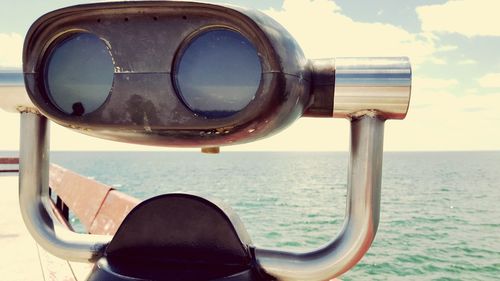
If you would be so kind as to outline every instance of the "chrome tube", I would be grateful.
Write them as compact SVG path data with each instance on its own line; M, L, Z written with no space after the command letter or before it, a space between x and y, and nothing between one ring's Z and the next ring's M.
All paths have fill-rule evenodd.
M40 115L24 111L21 115L21 136L19 172L19 200L22 217L28 230L37 243L50 253L63 259L74 261L94 261L102 256L105 246L111 241L111 236L79 234L71 231L60 224L53 213L49 203L49 157L49 124L47 119Z
M306 253L298 253L261 249L256 249L256 258L259 265L266 273L280 280L328 280L344 273L356 264L364 255L369 248L375 236L379 222L383 145L384 121L376 116L365 115L357 119L351 120L351 140L346 214L343 227L336 239L319 250Z
M411 88L411 79L412 73L409 59L405 57L383 58L335 58L335 80L334 93L333 116L340 118L349 118L363 115L368 111L375 111L379 117L387 119L404 119L407 113L409 107Z

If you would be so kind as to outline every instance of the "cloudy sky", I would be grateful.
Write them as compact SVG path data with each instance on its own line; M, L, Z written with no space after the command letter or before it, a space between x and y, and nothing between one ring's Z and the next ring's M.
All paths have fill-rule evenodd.
M285 26L297 40L309 58L325 58L345 56L407 56L411 59L413 70L412 102L407 119L400 121L388 121L386 127L385 150L409 151L446 150L500 150L500 19L498 15L500 0L408 0L404 1L390 0L373 1L369 0L284 0L259 1L245 0L205 1L208 2L225 2L262 10ZM344 120L303 118L287 130L271 138L256 143L228 148L224 150L348 150L348 122ZM20 68L23 38L32 22L42 14L54 9L83 2L67 0L49 1L1 1L0 18L0 69ZM150 148L123 144L116 144L83 136L52 125L52 150L138 149L143 150ZM3 132L0 141L0 150L16 150L18 146L18 115L0 112L0 122Z

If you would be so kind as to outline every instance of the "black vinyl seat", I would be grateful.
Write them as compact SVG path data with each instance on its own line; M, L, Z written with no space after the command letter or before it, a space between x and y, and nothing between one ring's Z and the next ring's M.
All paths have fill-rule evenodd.
M219 203L215 203L201 197L185 194L169 194L152 198L143 202L133 209L125 219L112 240L106 249L104 257L97 262L89 280L177 280L181 281L194 280L267 280L265 276L260 273L255 263L250 239L239 218L230 208Z

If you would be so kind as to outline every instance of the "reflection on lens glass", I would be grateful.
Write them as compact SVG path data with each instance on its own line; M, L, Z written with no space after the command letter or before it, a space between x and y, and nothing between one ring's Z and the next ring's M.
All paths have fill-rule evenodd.
M194 38L181 56L176 74L176 84L178 92L186 105L194 112L210 118L223 118L234 114L246 107L255 96L260 84L261 74L261 66L257 51L250 41L239 33L225 29L219 29L206 32Z
M96 36L88 33L78 33L67 38L55 46L48 59L45 71L45 79L49 96L53 104L62 111L68 114L79 116L93 112L103 104L106 100L112 87L114 71L114 64L109 50L105 43Z

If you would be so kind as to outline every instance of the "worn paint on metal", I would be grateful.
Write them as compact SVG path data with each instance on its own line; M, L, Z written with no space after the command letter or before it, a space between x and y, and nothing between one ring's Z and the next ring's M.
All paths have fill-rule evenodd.
M89 232L93 234L100 234L111 235L115 234L117 230L121 223L128 214L128 213L141 201L137 199L125 194L115 190L110 190L90 228Z
M88 232L94 234L105 234L110 235L114 234L127 214L140 202L140 200L115 190L109 186L88 178L56 165L52 164L50 170L49 184L52 189L70 209L80 221Z
M89 230L103 202L111 188L110 187L96 181L82 176L56 165L51 165L50 170L49 185L53 191L57 194L81 222L87 230Z

